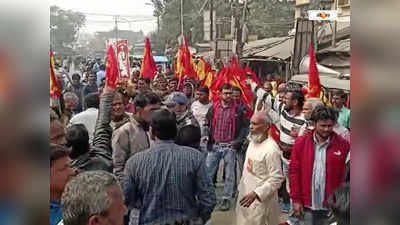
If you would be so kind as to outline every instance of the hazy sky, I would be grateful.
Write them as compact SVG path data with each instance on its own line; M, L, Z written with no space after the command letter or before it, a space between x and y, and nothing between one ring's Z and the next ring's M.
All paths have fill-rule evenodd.
M87 22L85 27L81 31L92 33L96 31L107 31L113 29L115 25L114 16L106 16L98 15L96 14L117 15L121 15L122 19L119 19L118 26L119 29L137 31L141 30L146 34L151 31L156 30L156 17L153 17L153 6L144 4L152 2L149 0L51 0L50 5L56 5L64 9L70 9L86 13ZM130 26L129 24L126 20L130 21Z

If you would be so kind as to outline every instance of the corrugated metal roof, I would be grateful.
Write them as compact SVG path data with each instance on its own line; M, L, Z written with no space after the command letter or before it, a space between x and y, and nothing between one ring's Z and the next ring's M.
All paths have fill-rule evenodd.
M321 74L320 75L320 79L321 85L327 88L340 89L350 91L350 80L346 79L340 79L336 77L328 76ZM308 82L308 74L298 74L300 75L295 75L289 80L297 82L306 83Z
M350 48L351 50L350 43L350 39L340 40L336 45L336 47L330 47L323 49L319 51L318 50L318 54L322 54L334 52L339 52L350 53Z
M243 53L243 57L254 57L277 58L284 60L290 58L293 50L294 44L294 37L290 36L291 37L283 37L263 39L258 41L250 42L246 45L244 47Z

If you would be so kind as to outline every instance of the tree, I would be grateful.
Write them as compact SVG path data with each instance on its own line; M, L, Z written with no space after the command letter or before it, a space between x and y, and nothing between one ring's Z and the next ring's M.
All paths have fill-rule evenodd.
M73 48L77 40L78 36L79 29L84 26L86 20L85 15L79 12L75 12L71 10L64 10L56 6L50 6L50 42L54 51L61 53L70 52Z

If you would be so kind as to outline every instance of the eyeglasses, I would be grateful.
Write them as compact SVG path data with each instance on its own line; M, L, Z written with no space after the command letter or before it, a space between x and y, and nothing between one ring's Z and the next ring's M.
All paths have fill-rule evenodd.
M222 95L232 95L232 92L222 92Z

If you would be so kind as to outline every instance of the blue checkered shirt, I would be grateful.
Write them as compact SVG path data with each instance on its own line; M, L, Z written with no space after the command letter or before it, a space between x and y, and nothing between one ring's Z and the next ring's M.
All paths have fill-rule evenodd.
M140 213L139 218L139 225L156 224L174 224L175 221L202 221L204 224L210 217L216 203L216 194L210 177L207 172L204 154L192 148L177 145L170 141L156 141L153 147L145 151L136 154L129 159L126 165L123 186L126 204L131 209L139 209Z

